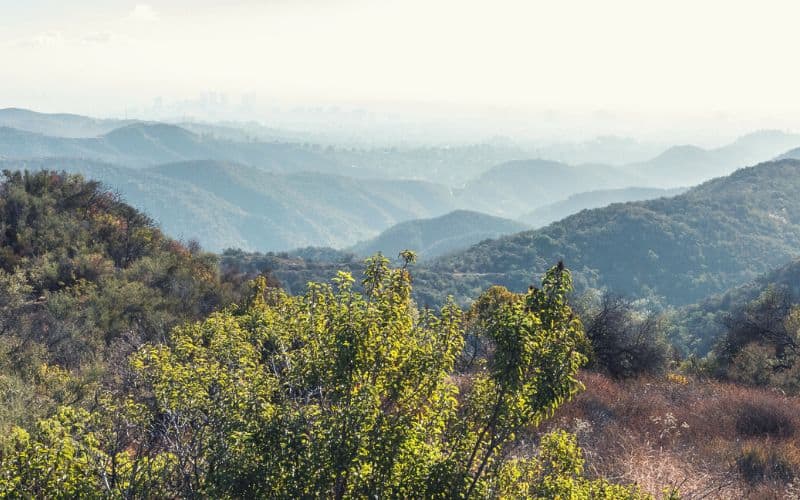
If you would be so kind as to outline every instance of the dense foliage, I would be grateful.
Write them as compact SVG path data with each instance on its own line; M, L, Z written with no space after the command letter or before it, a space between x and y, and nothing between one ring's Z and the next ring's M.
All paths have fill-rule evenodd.
M387 229L374 238L361 242L349 249L354 253L365 256L380 252L386 255L396 255L404 249L413 247L421 259L430 259L467 248L480 241L522 231L529 227L524 224L511 220L466 210L458 210L439 217L402 222Z
M5 172L0 189L0 390L0 428L4 433L9 423L29 421L49 412L54 405L85 400L109 373L107 362L145 342L164 340L171 328L185 321L200 319L235 298L239 286L220 282L215 256L201 252L196 245L183 245L164 236L147 217L117 199L94 182L49 172L33 173Z
M730 315L736 311L745 308L747 304L757 299L772 287L786 295L786 299L793 303L800 303L800 261L794 260L769 272L746 284L729 289L723 293L709 297L697 303L680 308L673 317L674 323L670 333L671 340L687 353L703 356L710 352L714 347L726 334Z
M197 160L165 164L147 168L136 168L92 161L64 158L23 159L0 160L0 168L36 170L65 170L102 182L119 190L130 204L151 215L168 234L197 239L206 248L217 252L227 248L286 250L311 245L347 246L370 237L400 221L441 215L455 209L456 203L446 186L420 181L385 179L359 179L315 172L274 172L229 161Z
M429 285L425 274L419 274L417 285L430 295L451 293L458 298L469 298L477 283L481 289L495 282L516 291L527 289L532 276L531 269L542 273L550 262L563 258L575 270L577 288L605 288L625 296L662 298L666 304L687 304L746 282L783 264L796 255L800 242L800 203L796 194L800 188L800 161L782 160L739 170L730 176L710 181L679 196L651 201L612 205L604 208L584 211L537 231L525 232L481 243L467 250L436 261L430 266L435 282Z
M388 268L386 258L369 259L362 283L364 295L354 292L352 275L343 272L330 284L310 284L304 296L290 296L259 279L248 305L212 314L206 321L175 328L166 343L154 343L135 351L130 358L126 385L104 395L93 411L65 406L30 432L14 427L0 457L0 493L17 496L59 495L264 497L353 496L457 498L527 496L539 497L614 498L639 496L636 490L584 478L580 453L572 436L558 432L543 439L537 452L511 458L519 432L540 422L582 387L575 377L584 359L578 348L584 343L582 328L565 300L572 283L568 272L560 265L547 273L541 287L501 302L482 315L491 355L474 362L467 371L456 370L465 340L460 309L450 302L438 313L413 308L409 270Z
M800 393L800 306L786 289L778 286L770 286L757 298L731 311L724 319L727 331L715 349L717 368L728 378L751 385L774 386L793 393Z

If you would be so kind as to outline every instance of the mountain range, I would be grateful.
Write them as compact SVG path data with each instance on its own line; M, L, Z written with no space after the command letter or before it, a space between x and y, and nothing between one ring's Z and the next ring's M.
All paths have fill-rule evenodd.
M537 208L517 219L535 228L542 227L584 210L606 206L615 203L620 203L634 201L640 201L657 198L674 196L685 192L688 188L676 188L670 189L630 187L617 189L588 191L571 195L566 199Z
M498 283L516 290L525 290L534 278L560 259L575 272L578 289L605 288L624 295L656 298L666 304L687 304L751 280L800 254L800 160L780 160L742 169L728 176L712 180L675 197L613 205L578 213L546 227L482 242L466 250L435 260L422 270L418 282L434 280L441 299L442 282L450 282L444 293L450 293L464 301L476 288L489 283Z
M779 157L788 150L800 146L800 135L776 130L763 130L744 135L731 143L717 148L706 149L690 145L673 146L651 160L626 165L625 170L648 180L650 186L669 187L691 186L713 178L730 174L736 169L752 165Z
M455 208L449 191L444 186L418 181L373 179L359 180L336 175L304 172L288 174L274 173L230 162L196 161L166 164L151 168L135 169L86 160L66 159L0 160L1 169L54 170L80 174L99 181L121 193L124 199L153 217L167 233L183 239L197 239L209 250L218 251L227 248L287 250L310 245L343 247L371 237L397 222L447 213Z
M364 249L373 248L367 240L378 237L375 244L395 251L392 234L413 238L425 258L433 258L490 237L525 228L486 217L494 216L542 227L581 210L625 201L671 195L677 191L659 191L665 185L687 185L692 181L728 173L749 160L759 161L782 155L792 156L791 148L800 145L797 135L768 130L745 136L727 146L708 150L690 146L673 147L649 161L611 166L603 163L571 165L544 159L524 159L531 151L506 143L450 147L349 149L299 143L257 140L232 124L167 123L98 119L72 114L45 114L14 108L0 110L0 157L3 167L64 170L99 180L158 221L168 233L187 239L194 238L214 252L230 247L264 251L283 251L306 246L346 249L360 241ZM595 145L611 156L616 143L628 155L647 149L618 138ZM441 216L455 210L468 210L453 227L424 220ZM541 148L539 152L564 150ZM400 222L409 224L388 230Z
M676 196L645 201L612 204L605 207L582 211L538 230L530 230L480 242L467 249L420 263L413 268L416 298L423 305L441 305L449 294L463 304L471 301L490 285L499 284L516 291L524 291L547 269L560 260L572 270L577 293L596 288L629 297L647 299L657 306L685 306L750 282L800 256L800 166L799 160L779 160L741 169L728 176L712 180ZM243 263L248 270L267 270L293 293L301 292L306 282L328 278L343 267L358 275L362 265L351 257L336 255L334 261L308 260L296 253L259 255L229 254L224 260L233 269Z
M280 143L227 141L199 135L178 126L160 123L133 123L113 130L97 137L57 137L0 126L0 156L12 159L45 158L53 157L86 159L139 168L165 163L194 160L215 160L236 162L269 170L288 172L303 171L315 171L335 173L342 169L337 162L300 145Z

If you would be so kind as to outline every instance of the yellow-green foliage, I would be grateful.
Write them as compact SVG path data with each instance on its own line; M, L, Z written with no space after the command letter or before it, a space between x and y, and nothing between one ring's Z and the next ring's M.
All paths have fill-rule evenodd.
M96 182L56 172L5 172L0 173L0 435L6 435L14 425L31 428L38 419L53 415L59 405L90 405L99 382L114 377L129 350L144 342L163 341L175 326L207 317L210 312L235 300L239 284L223 283L213 255L203 253L194 245L183 245L164 236L151 219L121 201Z
M602 479L590 480L583 477L584 461L575 436L563 431L556 431L545 435L542 439L537 456L526 458L508 460L501 468L497 477L498 498L520 498L585 500L608 499L643 499L648 497L635 488L612 484Z
M126 497L131 494L156 496L167 493L169 487L162 472L174 467L174 457L166 452L152 455L135 457L131 450L123 449L109 452L105 447L112 443L114 430L110 428L102 413L90 413L82 409L63 407L53 417L40 421L32 434L18 427L14 428L3 444L0 472L0 497L80 498Z
M207 320L175 329L168 344L146 346L131 356L131 394L105 400L103 408L91 414L66 408L31 437L18 430L0 460L5 491L8 495L125 496L295 497L462 498L479 497L608 498L635 497L632 490L582 478L583 461L573 437L559 432L543 439L539 456L507 460L518 433L547 417L581 388L575 374L585 359L578 349L585 341L581 326L565 300L571 286L569 273L560 265L546 274L541 288L509 300L498 300L482 314L482 332L493 353L469 373L456 370L456 362L465 345L461 310L451 302L437 312L417 309L411 300L411 281L407 268L390 269L387 260L379 255L367 261L362 295L353 291L354 277L342 272L329 284L310 283L306 295L293 297L257 282L250 304L211 315Z

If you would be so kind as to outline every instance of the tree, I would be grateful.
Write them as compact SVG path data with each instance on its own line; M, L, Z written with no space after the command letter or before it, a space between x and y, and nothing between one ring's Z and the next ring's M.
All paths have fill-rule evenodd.
M748 344L754 342L767 344L774 348L776 357L780 358L800 354L800 343L797 336L798 332L795 323L789 320L793 307L793 302L790 292L784 287L770 286L757 298L734 311L722 320L728 330L726 335L718 350L719 354L726 359L730 359Z
M754 385L774 385L793 392L800 391L800 306L794 303L791 293L784 287L770 286L756 299L735 310L722 320L728 331L716 348L717 364L721 374L735 380Z
M536 492L540 497L556 491L587 499L600 483L582 478L581 461L573 438L560 435L543 440L540 455L510 459L510 451L519 433L539 423L582 387L575 375L585 359L579 348L584 341L581 324L566 302L572 280L562 264L549 271L540 287L506 301L504 294L483 312L484 335L492 355L480 360L472 372L458 372L455 364L465 345L461 310L450 301L438 313L413 306L408 266L392 269L381 255L367 260L361 293L354 292L354 277L341 271L331 284L310 283L304 296L290 296L258 279L248 304L210 315L205 321L175 328L167 344L150 344L131 355L130 393L119 395L116 410L85 417L103 422L122 421L127 425L105 424L106 432L92 434L92 443L77 442L75 449L89 449L103 460L67 462L64 475L80 477L80 484L104 485L112 459L128 448L118 429L129 429L130 470L137 470L140 478L163 477L172 495L226 497L393 497L459 498L500 497L515 491ZM46 435L39 440L22 440L15 454L6 455L0 463L6 478L31 473L17 458L51 444ZM37 494L11 479L12 493ZM119 478L114 484L131 484L131 479ZM619 487L630 498L637 491Z
M590 358L590 367L604 371L616 378L627 378L647 373L654 374L661 373L666 369L669 358L669 346L665 337L666 321L665 316L652 312L640 312L632 302L621 297L605 293L597 306L587 308L582 315L585 321L587 337L591 345Z

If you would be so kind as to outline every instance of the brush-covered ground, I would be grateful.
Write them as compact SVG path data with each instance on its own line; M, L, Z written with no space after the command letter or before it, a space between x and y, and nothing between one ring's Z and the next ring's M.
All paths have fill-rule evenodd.
M587 461L586 468L593 475L625 483L634 483L656 496L663 494L664 488L676 487L684 499L719 498L783 499L800 497L800 397L785 395L774 389L751 388L710 380L691 378L672 373L662 377L643 377L619 381L595 372L583 371L580 378L587 389L559 409L553 419L536 432L544 432L556 428L569 429L576 433Z

